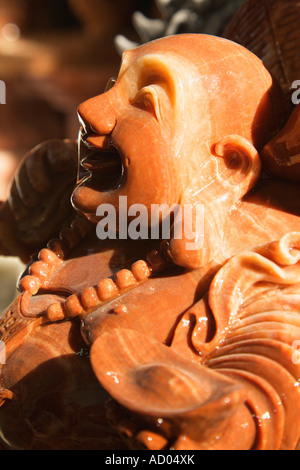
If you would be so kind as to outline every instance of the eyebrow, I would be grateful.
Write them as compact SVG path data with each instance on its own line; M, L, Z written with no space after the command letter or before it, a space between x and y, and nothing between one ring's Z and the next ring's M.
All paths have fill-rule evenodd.
M166 77L162 74L160 72L154 71L147 71L146 73L142 70L138 79L138 88L142 88L149 85L154 84L159 84L163 83L168 84L168 77Z
M139 72L137 83L139 89L152 84L158 84L164 87L171 101L174 101L176 85L174 80L167 68L169 66L162 62L162 60L157 57L148 58L145 55L144 59L145 61L144 65Z

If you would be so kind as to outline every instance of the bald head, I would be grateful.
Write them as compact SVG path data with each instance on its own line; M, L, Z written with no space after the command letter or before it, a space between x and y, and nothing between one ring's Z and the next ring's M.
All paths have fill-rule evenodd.
M126 70L129 65L143 57L154 54L173 58L175 65L177 56L179 66L180 59L186 72L182 86L186 88L194 102L197 94L196 87L200 88L202 93L199 97L197 119L210 119L211 139L217 141L225 135L234 133L241 135L251 142L257 148L261 148L281 128L287 117L286 103L280 88L264 66L261 60L248 50L236 43L225 39L207 35L195 34L183 34L163 38L147 43L134 50L125 52L121 69L121 73ZM208 115L203 113L203 102L207 103ZM180 75L180 65L176 70L175 75ZM192 74L193 68L198 70ZM189 88L189 80L193 84Z
M80 211L91 216L100 204L109 203L117 207L120 196L127 196L129 205L140 203L147 207L153 204L167 204L182 203L187 194L202 191L219 171L212 156L214 146L224 138L233 135L238 135L258 150L276 133L281 121L283 108L281 92L259 59L243 47L225 39L197 34L184 34L159 39L124 53L119 75L115 85L110 90L83 103L79 108L79 116L86 132L85 141L101 150L110 145L118 149L124 168L119 179L115 178L113 187L104 191L93 178L82 184L74 193L73 202ZM236 147L240 147L240 139ZM92 164L88 167L93 171ZM242 195L242 190L236 193Z

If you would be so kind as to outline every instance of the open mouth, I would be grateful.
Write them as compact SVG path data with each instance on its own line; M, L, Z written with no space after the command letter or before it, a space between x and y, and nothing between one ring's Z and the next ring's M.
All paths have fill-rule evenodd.
M78 183L84 184L90 186L99 191L108 191L116 189L121 186L122 180L124 176L124 168L121 155L116 147L112 144L110 144L104 148L98 148L86 141L85 137L81 137L79 141L79 158Z

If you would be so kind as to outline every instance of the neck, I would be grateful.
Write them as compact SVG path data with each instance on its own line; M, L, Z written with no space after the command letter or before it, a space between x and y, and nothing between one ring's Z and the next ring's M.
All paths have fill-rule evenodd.
M231 211L228 223L224 225L223 245L219 256L227 259L242 250L250 249L262 244L279 239L286 233L300 231L300 188L295 184L290 182L266 178L262 177L253 191L252 191Z

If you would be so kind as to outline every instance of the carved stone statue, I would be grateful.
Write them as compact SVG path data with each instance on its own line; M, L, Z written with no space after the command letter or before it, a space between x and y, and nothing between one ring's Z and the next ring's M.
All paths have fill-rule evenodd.
M106 92L80 105L79 167L67 219L75 218L66 228L61 221L57 235L42 249L34 239L24 242L11 233L10 244L18 245L24 256L37 250L20 281L20 295L2 316L0 322L0 338L6 345L6 363L1 366L0 385L0 434L4 448L29 449L296 449L300 436L300 369L297 348L300 337L299 303L300 289L300 190L296 182L273 175L264 168L265 155L272 159L277 147L272 144L290 117L290 111L280 88L257 56L230 40L205 35L185 34L162 38L124 53L118 78ZM119 199L126 196L129 207L139 202L149 210L162 204L203 208L203 224L200 231L194 217L182 220L182 234L192 233L193 237L175 238L176 213L169 238L138 240L117 238L100 240L96 233L98 206L110 204L120 213ZM46 167L61 168L60 177L65 187L76 153L71 143L65 141L63 152L71 166L60 164L59 154L49 142L31 151L17 175L12 198L3 209L12 227L16 219L14 210L19 206L19 221L31 221L29 207L38 207L38 194L55 194L55 179L50 179Z

